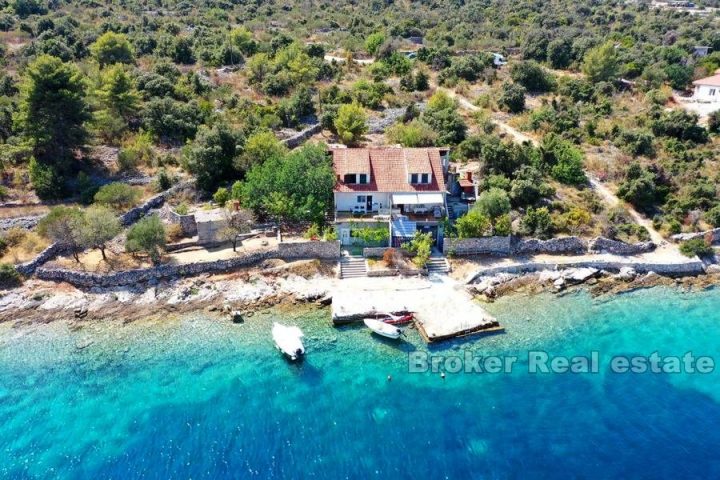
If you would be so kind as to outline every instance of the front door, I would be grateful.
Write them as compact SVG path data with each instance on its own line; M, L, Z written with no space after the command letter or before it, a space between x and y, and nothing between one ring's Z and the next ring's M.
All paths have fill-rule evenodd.
M372 205L372 201L373 197L371 195L367 195L369 196L366 196L366 211L369 212L373 211Z
M348 245L350 242L350 229L344 228L340 230L340 240L342 245Z

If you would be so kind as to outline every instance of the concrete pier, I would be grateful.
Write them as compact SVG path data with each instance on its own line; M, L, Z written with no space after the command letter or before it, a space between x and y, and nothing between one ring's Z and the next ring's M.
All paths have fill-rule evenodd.
M486 312L456 281L444 276L432 276L428 278L404 278L400 277L354 278L341 281L332 293L332 318L334 324L339 325L360 321L377 313L397 313L412 312L415 316L415 323L421 335L426 341L431 342L472 334L502 331L497 320Z

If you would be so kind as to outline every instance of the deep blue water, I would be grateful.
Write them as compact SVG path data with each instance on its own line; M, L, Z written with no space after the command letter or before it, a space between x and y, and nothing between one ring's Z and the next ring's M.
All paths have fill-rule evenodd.
M284 478L717 478L720 473L720 385L717 374L618 374L609 372L608 359L615 354L719 355L720 296L716 290L690 294L668 289L653 289L597 301L582 293L559 297L549 296L506 298L488 307L507 328L507 334L450 343L429 349L434 354L462 354L466 348L483 355L518 355L520 359L511 374L431 373L408 373L408 352L428 350L413 330L402 344L380 341L361 328L332 329L328 310L257 314L242 325L205 318L91 325L72 331L64 322L20 328L0 324L0 478ZM528 350L542 350L554 355L600 353L600 374L529 374L525 359ZM272 347L268 332L273 318L302 326L306 333L307 360L301 365L287 364Z

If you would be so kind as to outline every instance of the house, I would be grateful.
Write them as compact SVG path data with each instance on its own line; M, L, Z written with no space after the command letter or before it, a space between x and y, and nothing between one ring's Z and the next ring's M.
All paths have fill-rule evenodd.
M464 175L459 175L458 181L460 192L461 199L469 201L473 201L476 199L478 192L478 182L474 178L473 172L470 170L463 171Z
M334 147L329 149L336 178L334 190L335 220L339 238L344 245L352 244L352 230L360 225L389 228L391 243L398 245L414 235L416 231L431 232L436 241L440 241L442 236L440 224L446 213L446 178L450 151L446 148L412 148L390 147L355 148Z
M222 242L221 232L227 225L227 220L225 215L223 209L217 208L210 210L199 210L194 213L198 240L198 243L202 245L212 245Z
M693 82L694 88L693 100L700 102L707 102L714 103L720 101L720 73L716 72L715 75L697 80Z
M711 48L710 46L694 46L693 49L693 55L696 57L703 57L707 56L710 52Z

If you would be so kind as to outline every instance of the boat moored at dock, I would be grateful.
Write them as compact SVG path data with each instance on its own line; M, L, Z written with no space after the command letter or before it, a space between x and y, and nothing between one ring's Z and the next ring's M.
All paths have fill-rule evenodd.
M366 318L363 323L373 332L379 335L383 336L387 338L396 339L400 337L403 333L403 329L385 322L381 320Z

